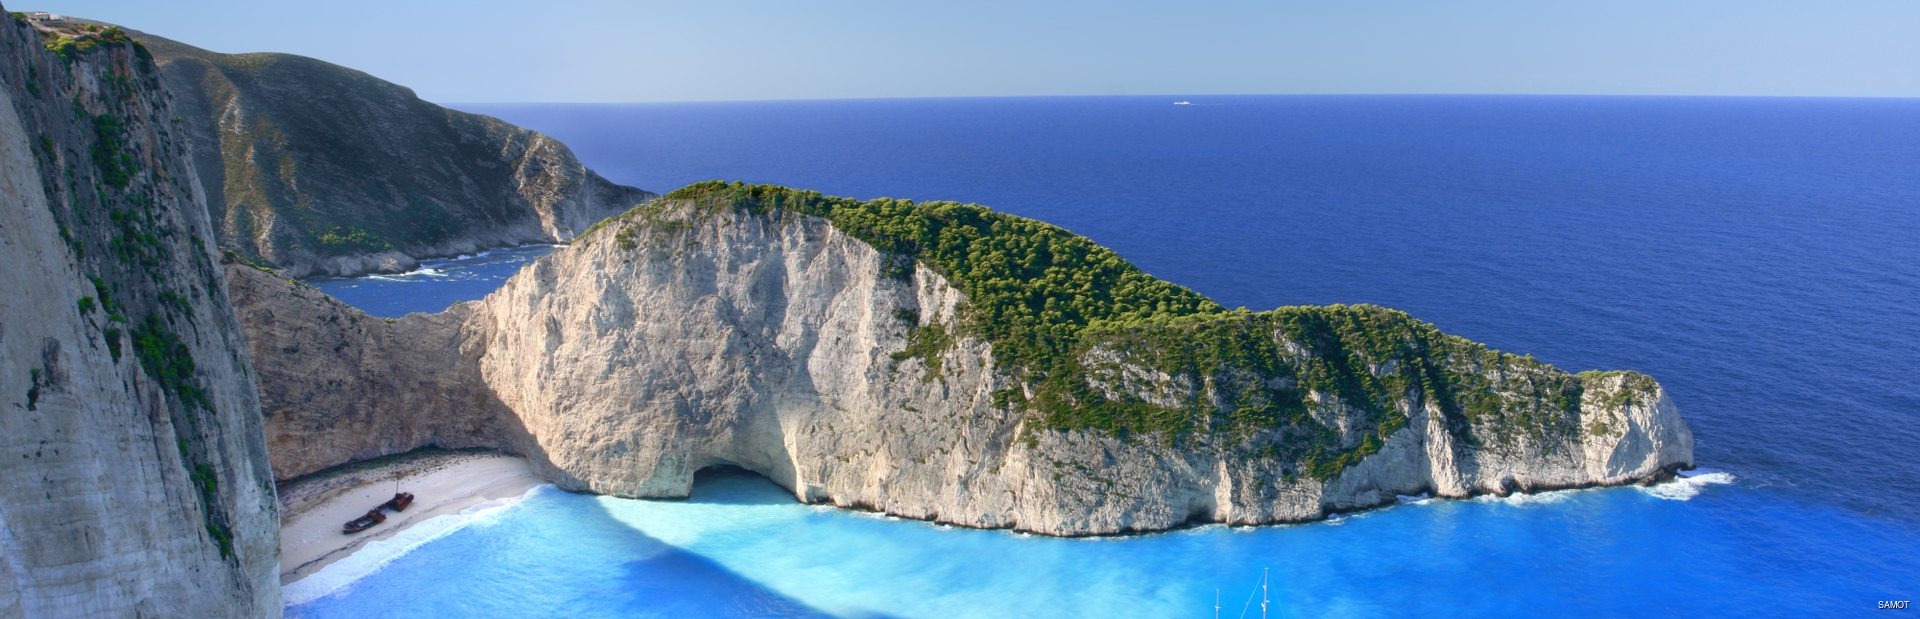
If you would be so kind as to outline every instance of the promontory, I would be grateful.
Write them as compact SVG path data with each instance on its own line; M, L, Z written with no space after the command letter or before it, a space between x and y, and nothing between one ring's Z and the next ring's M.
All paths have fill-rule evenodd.
M438 314L383 321L251 267L230 267L235 301L257 362L275 472L283 478L422 446L497 448L529 456L548 478L568 489L632 497L686 497L696 471L721 464L748 468L791 490L795 498L973 527L1011 528L1053 535L1113 534L1211 522L1250 524L1309 520L1421 493L1455 497L1654 481L1692 464L1692 434L1656 381L1633 372L1570 372L1448 335L1401 312L1373 306L1286 307L1262 312L1224 308L1197 293L1145 274L1106 248L1052 225L963 204L882 199L863 202L774 186L713 183L685 187L603 223L570 246L528 267L487 298Z
M425 447L486 448L524 456L538 474L566 489L629 497L687 497L699 470L730 465L762 474L803 500L959 525L1074 536L1152 531L1200 523L1262 524L1311 520L1423 493L1449 497L1655 482L1693 465L1692 433L1655 379L1629 371L1568 372L1450 335L1398 311L1366 305L1232 309L1142 271L1106 248L1058 227L964 203L850 199L776 186L706 181L659 196L605 181L551 139L487 118L442 109L363 73L289 55L212 53L86 21L0 16L0 337L0 617L89 616L263 617L280 614L277 482ZM394 320L368 316L295 278L409 268L417 259L512 243L570 241L480 300Z

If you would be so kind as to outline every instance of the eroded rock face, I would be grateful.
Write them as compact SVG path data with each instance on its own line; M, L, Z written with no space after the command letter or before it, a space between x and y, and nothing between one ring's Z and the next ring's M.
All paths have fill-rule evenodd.
M170 124L173 110L146 53L114 33L43 32L17 18L0 16L0 203L0 392L0 617L261 617L281 614L277 572L278 516L245 342L229 307L184 134Z
M226 272L236 313L247 329L249 351L254 358L267 360L257 364L272 469L279 479L290 479L335 466L433 445L450 449L515 445L503 408L473 370L478 366L460 356L462 310L389 319L369 316L312 288L242 264L230 263Z
M1516 431L1493 419L1450 429L1441 412L1414 394L1402 402L1409 421L1374 454L1328 479L1313 479L1283 459L1247 457L1247 440L1200 434L1172 444L1157 437L1118 438L1098 431L1025 428L1031 418L1016 407L994 405L993 391L1016 385L994 362L989 345L962 333L933 366L921 358L895 359L915 325L958 324L963 296L941 276L921 265L906 279L888 276L889 257L815 217L734 213L641 225L629 249L602 234L540 262L470 310L467 346L480 348L481 375L530 433L555 478L571 488L625 496L685 496L698 469L723 462L752 469L795 491L796 498L978 527L1009 527L1065 536L1163 529L1191 522L1259 523L1296 521L1391 502L1397 493L1451 496L1625 483L1656 478L1691 461L1691 437L1668 398L1653 384L1636 398L1613 398L1629 375L1594 377L1576 417L1554 420L1560 431ZM1316 413L1330 427L1358 426L1359 411L1333 401ZM1496 376L1495 383L1518 389L1526 376Z
M932 358L902 355L915 328L959 324L966 299L949 281L922 264L903 274L896 260L819 218L787 212L668 210L615 220L605 230L533 264L489 297L435 320L460 319L459 368L447 374L476 377L502 406L468 411L508 416L499 447L530 455L542 473L566 488L631 497L686 497L696 470L725 463L753 470L792 490L797 498L975 527L1008 527L1060 536L1159 530L1199 521L1247 524L1309 520L1425 492L1450 497L1650 481L1692 463L1691 436L1671 402L1651 379L1628 373L1581 375L1580 401L1557 408L1543 401L1538 384L1575 379L1542 364L1464 359L1446 371L1477 376L1499 405L1469 416L1413 389L1395 401L1406 422L1358 462L1324 476L1306 475L1297 459L1258 455L1285 436L1205 431L1177 439L1041 427L1035 415L994 395L1022 385L994 360L991 345L955 328L953 342ZM1127 378L1102 387L1147 400L1169 393L1212 390L1212 381L1163 373L1123 352L1094 348L1083 365ZM1318 394L1313 419L1347 445L1360 444L1368 413ZM277 387L262 386L279 415L310 419L324 409L272 403ZM1316 353L1277 330L1274 345L1300 356ZM407 413L438 419L461 411Z
M411 90L358 71L301 56L269 53L221 54L138 32L134 35L152 48L167 87L179 97L180 126L194 138L194 156L222 245L277 266L298 277L404 271L416 268L420 259L468 254L489 248L540 242L563 242L603 218L627 210L652 194L609 182L579 162L563 143L487 116L459 112L418 99Z

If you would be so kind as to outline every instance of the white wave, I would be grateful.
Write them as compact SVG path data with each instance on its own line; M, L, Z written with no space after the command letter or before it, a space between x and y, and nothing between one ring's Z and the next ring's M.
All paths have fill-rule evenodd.
M1400 495L1395 495L1396 503L1401 504L1413 504L1417 505L1432 502L1432 496L1428 493L1422 493L1416 496Z
M1554 504L1565 500L1573 494L1569 491L1551 491L1547 492L1530 493L1518 492L1502 498L1501 501L1513 505Z
M474 524L490 520L506 509L543 490L555 488L548 483L530 489L519 497L508 497L480 503L453 514L439 516L416 523L386 539L371 541L351 554L299 580L282 587L284 604L291 606L304 604L339 592L356 582L377 572L401 557L426 544Z
M1568 499L1579 493L1588 492L1594 490L1589 488L1578 488L1574 489L1554 490L1530 493L1526 492L1516 492L1504 497L1489 494L1475 496L1472 500L1477 502L1490 503L1502 503L1514 506L1544 505L1558 503Z
M402 283L415 282L424 277L444 278L448 276L448 272L432 267L423 267L415 270L396 274L373 274L365 276L366 279Z
M432 266L423 266L414 270L402 273L395 276L396 277L408 278L425 276L428 277L444 277L448 274L443 270Z
M1685 501L1697 496L1706 486L1732 484L1736 478L1730 473L1700 469L1694 471L1684 472L1671 481L1639 488L1644 492L1661 499Z
M1183 529L1178 529L1168 532L1174 535L1189 535L1200 536L1216 534L1223 531L1228 532L1232 532L1233 527L1217 522L1201 524L1195 526Z

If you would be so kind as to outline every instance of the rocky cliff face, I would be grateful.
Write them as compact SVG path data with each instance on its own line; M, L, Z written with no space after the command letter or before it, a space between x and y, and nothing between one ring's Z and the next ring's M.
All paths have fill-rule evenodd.
M448 352L444 322L433 328L437 356L460 359L451 374L482 382L501 407L421 408L398 414L434 419L503 414L494 445L532 456L546 476L571 489L636 497L685 497L698 469L727 463L756 471L792 490L797 498L976 527L1008 527L1062 536L1156 530L1197 522L1262 523L1307 520L1425 492L1447 497L1650 481L1692 464L1691 436L1672 403L1653 380L1631 373L1568 374L1531 359L1497 353L1381 308L1286 308L1260 314L1224 311L1171 288L1148 320L1103 319L1081 330L1050 366L1009 362L1019 341L980 317L1014 311L965 292L947 274L961 274L977 291L1006 282L980 280L1012 219L962 207L892 203L814 206L804 194L768 194L755 203L712 204L712 192L675 193L530 266L487 299L437 319L459 321L459 355ZM948 232L888 237L883 232L918 208L995 232L943 255L972 256L966 270L933 252ZM343 396L277 404L273 393L304 388L262 386L285 425L325 425ZM1015 293L1098 276L1077 266L1011 281ZM1075 320L1062 302L1031 300L1055 327ZM1153 288L1123 262L1112 290ZM1015 262L1066 264L1015 252ZM249 323L250 334L288 329ZM1083 245L1050 245L1085 254Z
M415 314L399 319L373 318L306 285L230 260L226 276L238 318L246 325L250 355L265 362L256 363L272 467L280 479L291 479L337 465L433 446L452 448L517 446L509 415L478 376L477 365L462 357L460 327L465 317L464 305L439 315Z
M132 616L151 617L261 617L281 613L277 574L278 519L251 370L214 256L213 235L180 126L149 54L116 31L40 30L16 17L0 17L0 210L0 289L8 292L0 301L0 617Z
M183 129L193 137L195 162L223 245L277 266L298 277L410 270L423 258L454 256L497 246L566 241L594 222L629 209L652 194L609 182L580 163L563 143L493 118L451 110L420 100L408 89L358 71L299 56L268 53L222 54L135 32L152 50L167 87L176 94Z

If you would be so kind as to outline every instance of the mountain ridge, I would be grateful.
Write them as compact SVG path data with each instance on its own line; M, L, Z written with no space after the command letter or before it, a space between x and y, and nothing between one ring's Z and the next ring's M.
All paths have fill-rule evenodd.
M453 110L421 100L409 89L360 71L306 57L268 52L220 54L144 32L128 31L150 48L168 87L176 94L222 244L303 278L412 270L420 259L454 256L502 246L566 241L599 219L628 209L653 194L610 182L580 163L563 143L492 117Z

